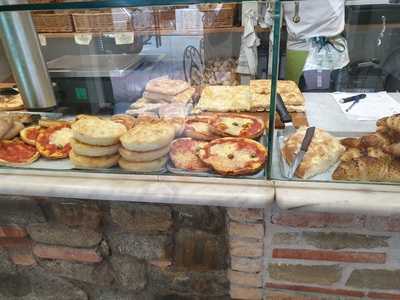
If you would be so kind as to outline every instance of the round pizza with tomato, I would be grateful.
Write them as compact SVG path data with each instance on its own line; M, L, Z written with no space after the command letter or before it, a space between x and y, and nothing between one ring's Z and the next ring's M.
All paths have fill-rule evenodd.
M233 176L238 175L247 175L254 174L262 168L266 160L267 154L266 148L261 144L251 139L226 137L214 140L208 143L198 151L198 156L203 162L213 168L216 173L223 175L229 175Z
M49 159L60 159L67 158L71 149L70 141L72 137L72 129L67 125L56 126L47 128L41 131L38 136L36 140L36 147L40 154L45 157Z
M222 114L217 114L211 119L210 125L211 131L220 136L225 137L235 137L250 138L254 138L258 137L264 133L265 126L263 121L257 117L249 115L242 114L228 113Z
M28 144L35 146L36 144L36 140L38 136L41 131L41 127L39 126L32 126L24 128L20 133L20 136L23 141Z
M21 139L15 139L13 140L4 140L0 141L0 165L7 166L17 166L28 165L32 163L38 159L40 155L35 146L24 143Z
M202 115L204 116L194 116L187 119L185 123L184 132L184 136L192 138L198 140L203 140L207 141L212 140L218 138L218 136L217 136L211 132L210 125L211 119L212 121L212 116Z
M181 138L173 141L170 146L170 151L169 153L171 160L176 168L191 171L209 171L210 169L197 155L201 148L205 146L208 143L204 141L195 140L191 138Z

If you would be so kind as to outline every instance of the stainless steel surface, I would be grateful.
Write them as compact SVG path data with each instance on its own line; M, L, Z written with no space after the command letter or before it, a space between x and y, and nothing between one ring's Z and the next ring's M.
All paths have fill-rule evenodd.
M66 55L48 62L47 65L50 73L52 77L68 77L66 78L75 77L121 77L125 75L129 69L140 66L140 65L145 57L141 55L133 54L134 55L124 54L102 54L100 55Z
M27 109L48 109L56 106L56 102L53 90L42 54L38 38L29 12L0 12L0 35L15 79L19 88L22 98Z

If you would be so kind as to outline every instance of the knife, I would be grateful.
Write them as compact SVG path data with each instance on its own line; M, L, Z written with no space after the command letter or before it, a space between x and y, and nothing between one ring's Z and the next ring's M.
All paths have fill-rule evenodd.
M277 92L276 101L276 110L280 117L281 122L284 124L283 135L287 136L297 130L294 126L292 118L285 105L283 100L281 96Z
M309 127L307 129L304 137L299 151L296 155L294 160L291 166L290 167L288 174L288 178L291 179L293 178L296 171L299 166L303 160L304 156L308 150L309 147L313 138L315 131L316 127Z

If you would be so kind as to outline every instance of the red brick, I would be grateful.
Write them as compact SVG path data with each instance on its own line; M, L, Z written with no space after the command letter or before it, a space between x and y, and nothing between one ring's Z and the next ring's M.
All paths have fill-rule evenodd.
M30 239L24 238L12 238L6 237L8 238L0 238L0 247L8 248L11 247L21 247L28 246L30 247L32 243Z
M357 297L364 297L366 293L359 291L340 289L328 288L316 287L299 285L270 283L266 283L266 287L272 289L283 289L287 290L300 292L317 293L325 294L342 296Z
M396 232L400 232L400 216L396 215L397 216L372 216L368 217L367 221L366 226L367 229L373 231L381 231Z
M33 253L38 257L48 259L57 259L61 260L82 262L93 263L101 262L103 258L93 249L82 249L65 247L57 246L51 246L40 244L36 244L33 248Z
M10 258L14 264L24 266L32 266L36 265L36 261L32 253L21 253L15 252L17 253L10 253Z
M8 237L13 238L22 238L27 236L27 231L23 228L17 225L10 225L6 226L0 226L0 238Z
M365 222L364 217L358 217L352 214L344 214L322 213L298 213L282 211L272 217L272 223L284 226L297 227L319 228L332 227L353 227L359 225L358 227L363 227Z
M370 298L375 299L381 299L396 300L400 300L400 294L383 293L379 292L370 292L366 295Z
M370 252L346 251L324 251L318 250L296 249L273 249L273 258L293 259L310 260L335 261L343 262L360 263L377 263L381 264L385 263L386 259L386 254L381 252L380 253Z

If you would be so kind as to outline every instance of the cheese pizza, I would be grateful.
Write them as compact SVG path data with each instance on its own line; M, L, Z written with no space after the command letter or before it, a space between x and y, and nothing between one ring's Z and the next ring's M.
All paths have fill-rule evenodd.
M72 130L67 126L56 126L54 127L50 127L40 132L36 140L36 147L40 154L45 157L49 159L58 159L67 158L71 149L70 141L72 137Z
M194 116L187 119L185 123L184 134L184 136L199 140L205 140L207 141L212 140L218 138L218 136L217 136L211 132L210 123L212 119L212 116L202 115L204 116Z
M260 119L254 116L239 114L229 113L227 114L219 114L215 115L211 121L210 125L211 131L220 136L227 137L231 136L232 137L255 138L263 134L265 127L264 122Z
M182 169L190 171L207 171L210 169L204 162L200 160L197 154L200 150L203 147L208 143L203 141L199 141L189 138L180 138L172 142L169 155L173 163L176 168Z
M0 165L11 166L17 166L26 165L30 164L38 159L40 155L35 146L26 144L22 140L18 139L13 140L6 140L0 141Z
M198 153L200 159L206 164L210 166L218 173L222 175L247 175L255 173L261 169L265 162L267 155L267 150L263 145L253 140L244 138L234 138L228 137L214 140L205 145Z

